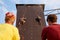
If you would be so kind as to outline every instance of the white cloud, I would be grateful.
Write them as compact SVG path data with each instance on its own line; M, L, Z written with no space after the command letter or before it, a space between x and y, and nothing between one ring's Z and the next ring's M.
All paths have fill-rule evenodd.
M0 5L4 5L4 2L0 0Z
M0 6L1 4L0 8L3 12L7 12L7 9L5 7L5 3L1 0L0 1Z
M16 3L19 3L21 1L19 0L12 0Z
M41 2L39 3L43 4L48 0L40 0Z
M20 0L9 0L12 2L12 1L16 4L19 4L20 2Z
M5 13L9 11L3 6L2 5L2 11Z
M55 9L60 7L60 0L47 0L43 2L45 3L47 8L49 7L51 9Z

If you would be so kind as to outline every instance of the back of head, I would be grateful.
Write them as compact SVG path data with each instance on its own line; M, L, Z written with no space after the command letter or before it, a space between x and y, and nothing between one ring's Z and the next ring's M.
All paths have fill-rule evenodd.
M50 14L49 16L48 14L47 21L48 22L53 22L51 23L56 22L57 22L57 16L54 14Z
M5 16L5 22L8 23L9 22L14 23L15 19L15 17L13 13L11 12L7 12Z

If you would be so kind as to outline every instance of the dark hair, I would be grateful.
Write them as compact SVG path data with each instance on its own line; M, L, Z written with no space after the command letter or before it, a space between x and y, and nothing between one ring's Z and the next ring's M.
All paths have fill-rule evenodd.
M57 16L55 14L51 14L47 16L47 23L49 21L53 23L53 22L57 22Z

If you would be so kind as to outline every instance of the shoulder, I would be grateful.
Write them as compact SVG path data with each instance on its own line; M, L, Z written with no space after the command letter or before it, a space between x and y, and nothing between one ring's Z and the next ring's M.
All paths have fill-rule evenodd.
M46 30L50 27L44 27L43 30Z
M46 33L48 31L49 27L45 27L42 29L42 33Z
M17 30L17 27L14 26L6 23L5 24L1 24L2 26L12 29Z

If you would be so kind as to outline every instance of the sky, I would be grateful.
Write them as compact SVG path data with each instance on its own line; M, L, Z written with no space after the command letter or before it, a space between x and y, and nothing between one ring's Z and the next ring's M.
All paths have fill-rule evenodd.
M5 13L9 11L9 12L13 12L16 16L17 11L16 8L16 4L45 4L45 6L44 10L48 10L60 8L60 0L0 0L0 23L4 23L4 21ZM56 15L58 16L58 23L60 23L60 17L59 19L60 15ZM48 12L44 12L44 14L48 14ZM55 11L51 13L56 13L57 11ZM46 18L48 16L45 16L45 20ZM59 12L60 11L58 11L58 12Z

